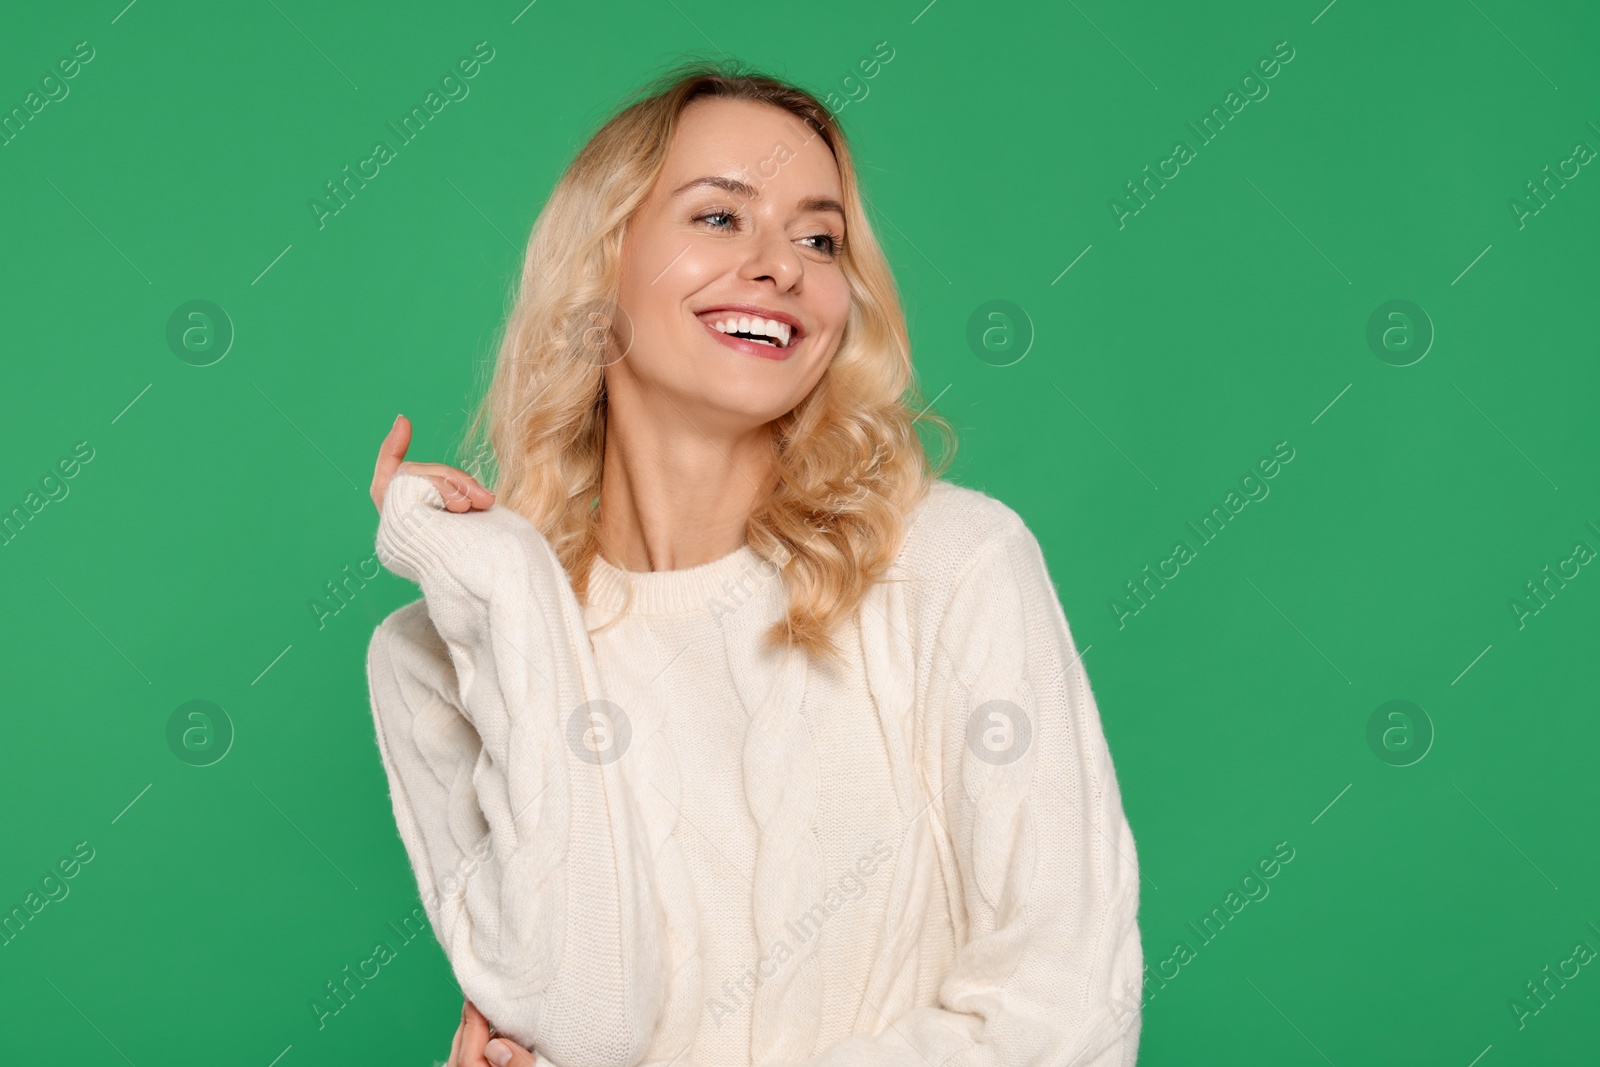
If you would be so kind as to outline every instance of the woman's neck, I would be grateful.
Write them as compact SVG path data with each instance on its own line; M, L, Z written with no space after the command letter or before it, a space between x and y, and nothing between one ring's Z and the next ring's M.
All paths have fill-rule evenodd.
M599 514L601 555L619 569L634 571L682 570L725 557L744 543L749 516L771 493L776 482L771 463L770 430L735 441L716 441L703 434L678 435L669 440L636 441L612 424L606 436Z

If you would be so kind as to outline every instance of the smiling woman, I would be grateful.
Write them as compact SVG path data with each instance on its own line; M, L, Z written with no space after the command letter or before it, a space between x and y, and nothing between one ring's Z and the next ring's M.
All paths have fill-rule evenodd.
M760 75L698 64L672 73L595 133L556 185L535 226L492 381L462 450L470 469L404 461L411 425L399 417L380 449L373 482L379 560L424 593L378 626L367 653L374 721L397 824L432 924L467 999L450 1064L533 1063L675 1067L1019 1067L1024 1064L1130 1067L1139 1037L1138 859L1092 692L1038 543L1017 513L996 499L938 477L915 426L951 433L917 391L895 282L865 214L844 132L811 93Z

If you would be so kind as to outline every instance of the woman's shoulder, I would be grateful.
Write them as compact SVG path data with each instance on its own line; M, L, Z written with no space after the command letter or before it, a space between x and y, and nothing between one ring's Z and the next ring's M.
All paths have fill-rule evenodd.
M1011 538L1027 533L1027 527L1015 510L1000 500L980 490L942 479L931 480L926 492L908 514L906 535L896 562L900 577L908 581L908 608L938 609L950 596L958 582L975 562Z
M931 481L925 494L909 513L906 538L901 556L970 559L972 549L1014 533L1026 526L1019 514L1004 502L982 491L940 478Z

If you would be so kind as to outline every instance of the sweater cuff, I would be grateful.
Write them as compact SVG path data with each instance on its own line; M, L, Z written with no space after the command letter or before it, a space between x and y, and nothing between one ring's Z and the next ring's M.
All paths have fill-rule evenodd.
M387 488L376 536L376 550L379 561L392 572L420 584L424 573L467 551L472 539L471 512L453 513L446 508L444 498L428 476L400 472L392 478Z

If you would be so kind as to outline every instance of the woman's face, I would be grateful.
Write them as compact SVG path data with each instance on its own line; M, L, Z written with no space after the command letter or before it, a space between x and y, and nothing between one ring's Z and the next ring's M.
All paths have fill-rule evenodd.
M663 393L672 405L663 410L683 415L703 433L740 434L767 423L794 408L816 384L837 348L850 308L850 290L841 268L844 231L841 180L830 148L794 115L773 105L703 97L684 108L662 172L625 234L619 302L632 335L624 358L606 368L609 391L617 398L615 374L640 381L647 403ZM742 328L778 343L774 345L732 336Z

